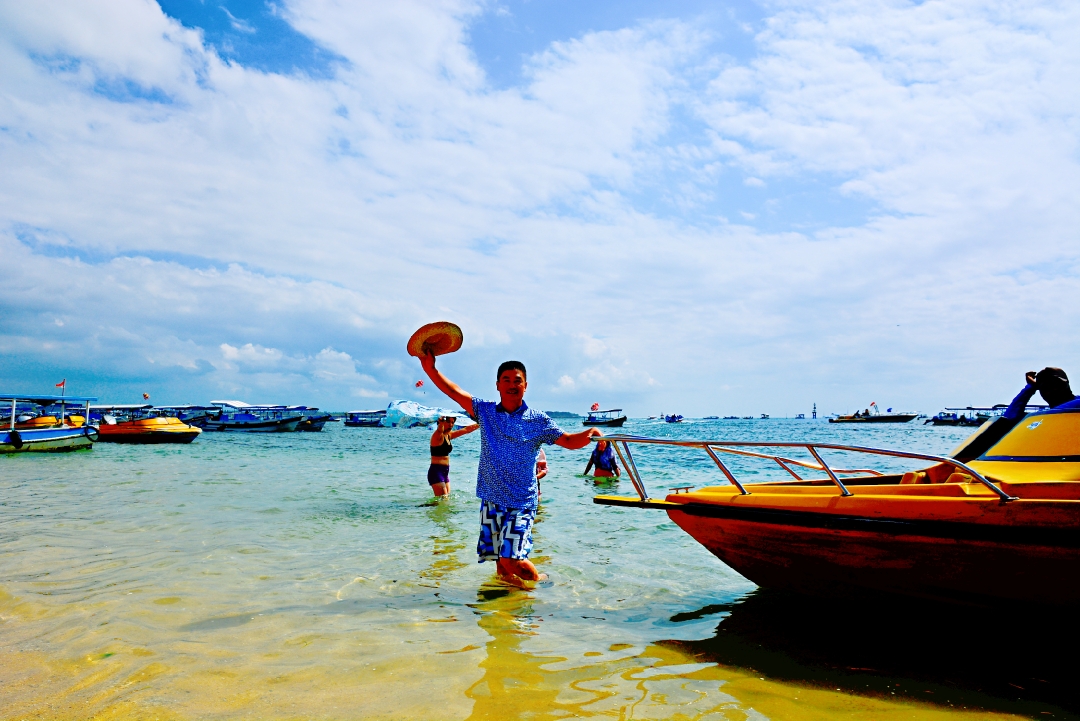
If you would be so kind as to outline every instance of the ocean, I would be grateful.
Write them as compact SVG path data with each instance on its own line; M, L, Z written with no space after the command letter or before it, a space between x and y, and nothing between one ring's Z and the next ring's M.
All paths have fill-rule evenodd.
M594 505L596 493L634 494L628 480L600 486L582 475L589 453L551 448L532 558L549 579L528 590L509 587L494 577L494 565L475 562L479 504L474 494L479 434L459 438L452 455L452 496L436 504L426 484L428 430L343 427L335 422L320 433L255 434L205 433L189 446L96 445L91 452L0 456L0 718L535 719L567 718L802 719L1068 718L1078 709L1068 680L1054 677L1026 646L1018 659L1011 644L984 642L1010 630L994 614L967 609L931 609L914 600L887 611L763 592L718 561L658 511ZM824 440L946 454L969 430L918 425L839 427L818 420L660 421L631 420L622 431L637 435L724 440ZM668 487L720 483L719 472L700 451L642 449L635 456L646 483L657 497ZM732 464L747 482L785 476L776 465L745 461ZM948 621L944 626L911 621L929 616Z

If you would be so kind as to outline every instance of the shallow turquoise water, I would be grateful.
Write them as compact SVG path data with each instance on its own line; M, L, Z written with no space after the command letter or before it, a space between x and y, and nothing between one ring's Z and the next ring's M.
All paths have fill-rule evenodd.
M439 718L598 715L707 716L738 718L780 714L776 693L813 696L798 683L716 663L694 645L715 637L730 613L756 598L753 585L727 568L658 512L597 506L590 499L598 492L633 494L629 482L599 488L581 475L588 452L551 449L533 558L550 579L529 592L508 588L493 579L493 565L475 563L478 502L473 495L479 438L459 438L452 457L452 497L433 505L426 482L428 430L347 429L333 423L321 434L205 434L189 446L98 445L88 453L0 457L0 604L11 716L50 708L54 715L296 716L337 718L412 716ZM840 427L812 421L759 420L670 423L630 421L623 432L661 437L757 440L829 440L944 454L967 434L966 430L918 426ZM636 453L639 467L655 496L670 486L716 484L721 477L701 452L649 449ZM874 698L842 686L795 715L865 712ZM734 461L731 466L748 481L786 477L778 466ZM873 714L908 713L916 701L885 698ZM921 714L961 713L916 696Z

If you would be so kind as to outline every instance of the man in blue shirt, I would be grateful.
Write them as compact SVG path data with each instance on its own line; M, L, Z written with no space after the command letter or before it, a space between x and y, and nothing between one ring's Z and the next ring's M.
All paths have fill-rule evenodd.
M528 558L532 545L532 528L538 501L538 487L535 469L537 454L542 444L555 444L568 449L581 449L602 432L595 428L572 434L565 433L543 412L530 409L524 402L527 380L525 365L518 361L507 361L498 366L496 387L500 399L499 403L476 398L445 377L435 366L436 357L430 353L420 357L422 367L435 385L465 410L480 425L481 445L476 494L481 500L481 527L477 550L480 562L496 559L499 576L508 579L538 580L542 577Z

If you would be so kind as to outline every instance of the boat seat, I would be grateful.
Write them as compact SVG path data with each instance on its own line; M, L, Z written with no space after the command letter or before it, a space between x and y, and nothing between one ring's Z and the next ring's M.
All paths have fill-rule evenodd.
M974 477L970 474L958 472L954 472L947 478L946 483L974 483L975 481Z
M900 482L902 484L924 484L931 483L925 471L909 471L904 474Z

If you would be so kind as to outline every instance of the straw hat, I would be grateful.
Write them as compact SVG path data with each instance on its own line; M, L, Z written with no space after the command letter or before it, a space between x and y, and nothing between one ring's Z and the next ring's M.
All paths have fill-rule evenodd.
M460 327L450 322L442 321L424 325L413 334L407 343L407 350L410 355L420 357L427 352L437 355L441 355L454 352L461 348L463 341L463 336Z

